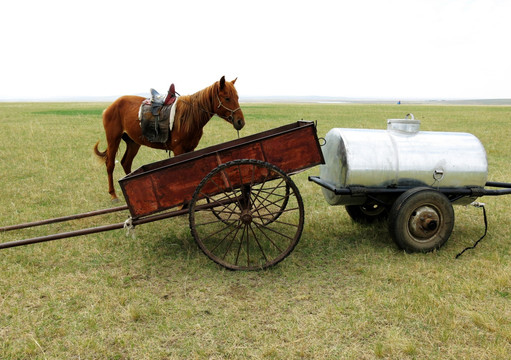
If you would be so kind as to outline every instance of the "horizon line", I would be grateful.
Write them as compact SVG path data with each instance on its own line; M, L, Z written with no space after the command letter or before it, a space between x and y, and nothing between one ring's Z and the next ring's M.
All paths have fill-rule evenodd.
M357 97L335 96L309 95L248 95L246 96L240 96L239 103L245 102L249 103L254 102L305 102L316 103L320 102L329 103L346 103L369 102L393 103L440 102L476 102L480 103L485 102L508 104L511 105L511 98L460 98L408 97ZM31 97L0 98L0 103L17 102L111 102L122 96L110 95L99 96L91 95L86 95L82 96L57 96L37 98ZM150 98L149 93L140 93L135 95Z

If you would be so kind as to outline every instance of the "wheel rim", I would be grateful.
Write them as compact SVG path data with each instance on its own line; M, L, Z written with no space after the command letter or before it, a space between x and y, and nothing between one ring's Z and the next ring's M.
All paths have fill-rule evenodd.
M374 202L373 202L359 206L362 213L366 215L371 217L375 217L381 214L386 211L386 208L383 206Z
M274 265L286 257L295 247L301 235L303 227L303 205L297 187L288 176L273 165L255 160L238 160L216 167L201 183L194 194L190 211L190 225L192 234L202 251L215 262L229 269L238 270L253 270L265 268ZM201 210L200 204L208 204L207 209Z
M409 231L411 236L412 236L418 241L427 241L433 237L437 235L441 227L442 221L441 213L437 207L430 205L425 205L419 207L412 212L409 219L408 226Z

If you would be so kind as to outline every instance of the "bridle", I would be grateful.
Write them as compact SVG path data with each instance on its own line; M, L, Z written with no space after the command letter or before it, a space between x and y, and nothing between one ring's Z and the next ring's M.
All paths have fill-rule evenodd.
M216 115L231 123L232 124L234 120L234 116L233 116L236 111L241 110L241 107L239 107L235 109L234 110L227 107L221 102L219 95L218 91L216 95L219 103L219 104L217 107L218 110L221 107L232 113L228 116L226 117L220 116L222 115L216 114Z

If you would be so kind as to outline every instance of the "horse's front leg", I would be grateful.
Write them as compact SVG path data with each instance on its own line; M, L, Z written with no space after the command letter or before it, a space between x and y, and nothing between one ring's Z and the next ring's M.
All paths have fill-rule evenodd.
M121 161L121 164L126 174L130 174L132 165L134 159L138 152L141 146L141 145L135 142L125 133L122 138L125 141L126 145L126 149L123 157Z

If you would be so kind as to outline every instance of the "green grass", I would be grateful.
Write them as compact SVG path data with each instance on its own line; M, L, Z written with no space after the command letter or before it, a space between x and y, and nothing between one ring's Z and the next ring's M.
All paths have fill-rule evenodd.
M294 176L305 204L306 222L302 239L292 254L275 268L259 272L231 272L218 267L198 250L189 231L187 216L139 226L133 239L121 230L3 250L0 251L0 359L385 359L508 359L511 353L511 229L510 197L482 198L488 209L489 233L479 246L455 260L455 255L480 237L484 230L481 210L470 207L455 207L456 223L451 239L438 251L426 254L405 254L392 243L384 223L368 226L354 225L342 207L328 207L318 186L307 181L307 176L319 173L318 167ZM93 157L92 146L101 139L100 150L106 146L100 115L107 103L1 103L0 108L0 226L111 207L104 166ZM473 132L483 143L488 153L490 181L508 181L511 177L510 158L511 108L503 106L346 105L309 104L243 104L247 124L243 136L302 119L318 121L318 135L323 136L332 127L386 128L386 118L401 118L410 111L422 121L421 130ZM95 218L0 234L2 242L84 227L125 221L127 214L114 214ZM216 117L206 126L201 148L237 137L231 126ZM144 148L135 160L134 167L165 158L167 153ZM114 177L124 176L119 165Z

